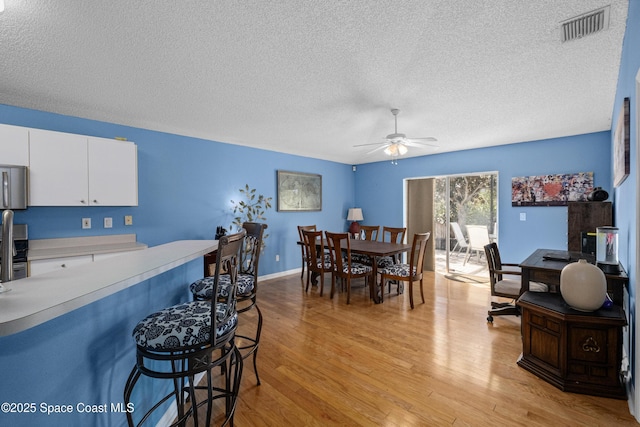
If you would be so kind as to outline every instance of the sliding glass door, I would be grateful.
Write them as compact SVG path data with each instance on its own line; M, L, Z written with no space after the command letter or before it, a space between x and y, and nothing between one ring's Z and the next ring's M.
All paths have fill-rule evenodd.
M486 262L482 248L486 244L497 239L498 232L497 209L497 173L488 172L486 173L446 176L436 178L433 203L436 258L436 270L445 273L460 273L477 274L486 269Z

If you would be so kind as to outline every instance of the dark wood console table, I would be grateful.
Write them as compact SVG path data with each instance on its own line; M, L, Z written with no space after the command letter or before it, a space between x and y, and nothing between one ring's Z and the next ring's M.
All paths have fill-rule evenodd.
M619 399L627 399L626 390L620 379L620 372L622 352L622 328L627 324L624 310L619 306L588 312L577 311L568 306L559 294L536 292L525 292L516 303L522 309L522 330L523 352L517 362L520 366L560 389L566 391Z
M559 293L560 278L560 274L563 268L568 264L572 262L576 262L580 259L585 259L590 263L595 264L595 256L579 252L548 249L537 249L525 260L520 265L522 272L522 292L528 291L530 281L545 283L557 288ZM624 286L628 284L628 276L621 266L621 273L615 275L605 274L607 285L607 291L615 305L623 305ZM569 261L559 260L548 260L543 257L551 253L561 256L569 257Z

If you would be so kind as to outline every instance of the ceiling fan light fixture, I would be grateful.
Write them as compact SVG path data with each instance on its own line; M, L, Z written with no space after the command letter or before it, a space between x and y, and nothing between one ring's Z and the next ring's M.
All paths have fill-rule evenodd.
M393 143L384 149L384 153L390 156L400 156L406 154L408 151L408 149L404 144L400 143Z

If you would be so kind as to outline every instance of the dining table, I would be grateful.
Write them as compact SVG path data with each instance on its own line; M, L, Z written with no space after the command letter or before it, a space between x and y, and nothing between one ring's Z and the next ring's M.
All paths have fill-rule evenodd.
M382 297L380 293L384 291L378 288L377 277L377 267L379 259L385 257L397 255L408 252L412 249L412 245L404 243L393 243L369 240L351 239L350 246L352 254L359 254L371 257L372 274L373 280L369 280L370 294L375 304L382 303ZM316 283L316 277L313 277L313 282Z

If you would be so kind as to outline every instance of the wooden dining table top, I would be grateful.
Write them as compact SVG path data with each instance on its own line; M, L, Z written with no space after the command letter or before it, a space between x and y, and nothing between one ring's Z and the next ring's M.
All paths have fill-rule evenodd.
M411 250L412 244L383 242L378 241L364 240L351 239L350 242L351 251L355 253L372 256L389 256L409 251Z

